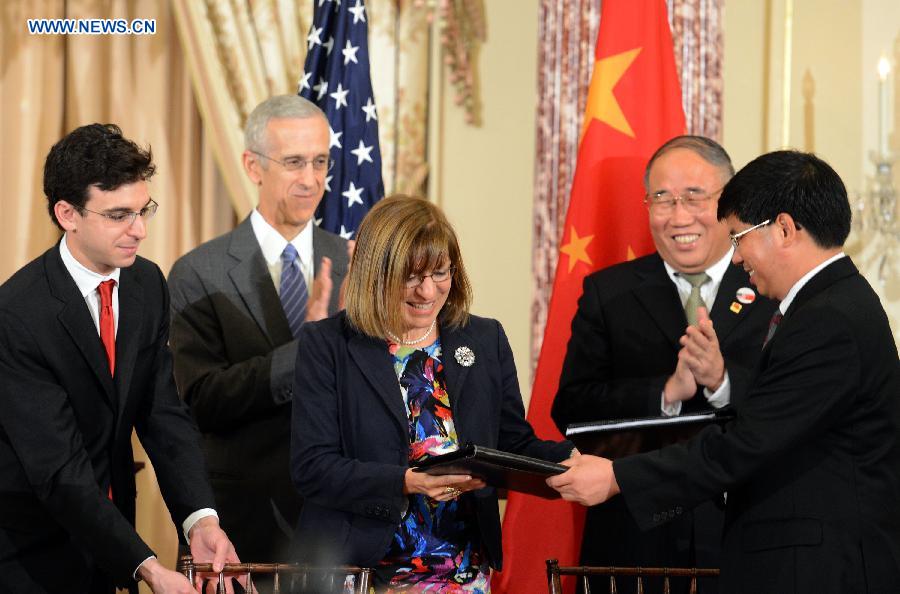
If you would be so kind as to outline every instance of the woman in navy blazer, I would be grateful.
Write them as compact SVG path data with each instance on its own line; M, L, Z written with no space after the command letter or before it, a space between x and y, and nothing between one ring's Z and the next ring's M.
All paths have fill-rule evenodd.
M293 410L291 468L293 482L305 499L296 535L301 561L327 565L346 563L375 567L380 588L440 591L442 584L459 584L465 592L485 592L490 568L501 568L500 523L496 490L467 475L435 476L412 472L410 465L470 443L557 462L568 457L573 444L538 440L525 419L512 352L499 322L467 314L472 294L455 233L440 210L424 199L396 196L377 203L361 224L346 287L346 312L303 326L296 368Z

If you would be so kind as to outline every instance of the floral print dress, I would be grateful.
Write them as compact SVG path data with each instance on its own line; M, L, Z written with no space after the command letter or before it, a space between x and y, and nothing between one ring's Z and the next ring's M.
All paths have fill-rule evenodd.
M437 502L422 494L409 495L409 507L396 532L386 555L377 570L379 581L387 585L389 594L402 592L455 593L489 594L489 568L483 553L472 501L466 496L444 502ZM459 446L444 378L440 340L422 350L388 343L407 410L409 439L409 463L414 465L430 457L458 450Z

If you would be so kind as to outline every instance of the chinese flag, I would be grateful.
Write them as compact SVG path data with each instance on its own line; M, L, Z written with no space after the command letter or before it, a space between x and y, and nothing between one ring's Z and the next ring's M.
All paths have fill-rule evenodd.
M647 161L661 144L685 130L679 81L675 67L672 41L664 0L606 0L602 3L600 26L573 185L556 272L545 333L527 417L542 439L562 438L549 416L557 385L584 277L595 270L654 251L644 204L643 174ZM503 524L504 568L492 581L494 594L534 594L547 592L545 560L556 557L562 565L577 565L583 528L584 508L561 500L549 501L511 491ZM616 534L599 534L596 538L617 538Z

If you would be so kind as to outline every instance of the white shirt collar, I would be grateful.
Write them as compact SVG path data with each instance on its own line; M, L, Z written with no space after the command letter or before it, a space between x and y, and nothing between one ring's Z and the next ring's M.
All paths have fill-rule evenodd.
M705 270L706 274L710 277L712 283L718 285L721 281L730 264L733 253L733 248L730 248L721 259ZM680 273L667 262L664 260L664 265L667 272L672 280L677 283L684 280L680 275Z
M779 311L784 315L799 291L820 271L832 263L846 256L845 252L839 252L821 263L812 269L803 276L793 285L779 305Z
M270 267L280 262L281 255L289 242L273 227L267 222L256 208L251 212L250 220L252 228L265 260ZM310 220L299 234L289 241L297 249L301 263L304 268L311 268L313 244L312 239L313 232L312 227L314 223Z
M79 262L71 252L67 245L67 234L64 234L59 247L61 258L65 267L76 283L82 296L86 297L96 291L99 284L104 281L113 279L116 283L118 287L121 268L114 269L109 275L102 275L89 269Z
M700 287L701 296L704 302L710 310L713 306L722 280L729 266L733 251L733 247L729 249L721 259L704 271L711 279ZM691 291L691 285L680 273L664 260L664 265L670 279L675 285L683 306L686 301Z

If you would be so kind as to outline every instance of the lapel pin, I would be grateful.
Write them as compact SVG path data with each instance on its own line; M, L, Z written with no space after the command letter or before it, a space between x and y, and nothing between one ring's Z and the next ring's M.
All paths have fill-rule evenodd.
M475 360L475 356L472 350L466 346L461 346L456 349L454 355L456 360L462 367L469 367L473 365Z
M743 304L750 304L754 302L756 297L754 290L748 287L742 287L737 290L736 295L737 301Z
M743 307L740 303L736 302L732 302L730 306L730 311L736 314L740 313Z

